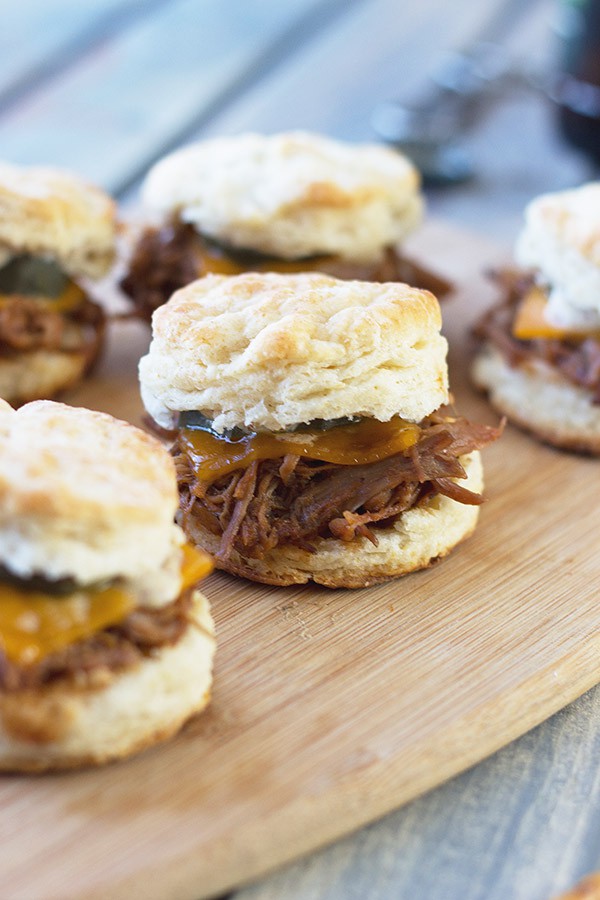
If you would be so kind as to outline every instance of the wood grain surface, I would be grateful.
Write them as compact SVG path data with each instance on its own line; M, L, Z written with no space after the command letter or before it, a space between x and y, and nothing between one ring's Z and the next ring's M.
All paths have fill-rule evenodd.
M11 777L0 780L0 896L9 898L199 898L243 882L367 823L464 769L535 725L600 680L600 616L595 587L600 565L590 547L593 511L600 502L596 462L540 446L509 427L500 442L484 452L487 498L476 533L445 560L424 572L368 590L347 592L308 587L285 589L262 587L216 573L206 582L219 636L212 706L174 741L131 760L96 771L40 778ZM457 294L443 305L444 329L451 343L451 378L458 409L480 420L494 421L484 401L467 387L468 323L493 296L480 271L504 257L499 248L441 224L430 224L414 241L416 249L457 282ZM109 355L95 380L68 398L70 402L99 407L139 422L141 414L135 381L136 361L148 341L142 325L115 328Z

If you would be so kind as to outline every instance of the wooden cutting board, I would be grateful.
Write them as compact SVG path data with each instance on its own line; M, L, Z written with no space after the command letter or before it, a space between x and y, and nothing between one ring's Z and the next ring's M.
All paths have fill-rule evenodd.
M254 584L216 573L204 585L212 603L219 639L212 706L176 739L131 760L99 770L66 775L0 778L0 896L12 900L94 898L198 898L226 890L365 824L468 767L538 723L600 680L600 605L596 599L600 565L595 545L600 497L599 462L550 450L509 427L499 443L484 451L487 499L475 535L430 570L363 591L334 591L311 587L279 589ZM459 409L481 421L495 421L483 400L472 393L465 378L468 356L467 325L493 295L480 270L504 257L499 249L439 223L422 230L415 247L458 284L457 295L443 304L445 331L451 342L451 378ZM71 402L102 408L138 423L141 415L136 383L136 361L148 342L143 326L132 324L115 327L107 360L95 381L68 398Z

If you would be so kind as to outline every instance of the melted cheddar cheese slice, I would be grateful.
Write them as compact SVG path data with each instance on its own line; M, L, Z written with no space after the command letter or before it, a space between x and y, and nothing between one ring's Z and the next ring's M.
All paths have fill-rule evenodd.
M77 591L61 598L36 591L25 591L11 585L3 584L0 588L0 641L8 658L21 664L35 663L45 656L122 620L134 608L136 597L131 593L116 586L94 591Z
M198 548L186 543L182 549L182 567L181 574L182 582L180 592L183 592L209 575L214 567L212 559L208 554Z
M528 291L519 304L512 328L513 336L521 340L546 339L569 340L569 339L580 340L591 335L598 336L598 331L592 332L581 329L572 329L556 326L546 320L545 313L548 300L544 290L536 286Z
M81 589L64 596L51 595L38 591L30 591L6 583L0 585L0 645L9 659L21 665L36 663L50 653L55 652L123 620L139 604L135 592L121 586ZM209 574L212 569L212 561L207 554L186 544L183 549L181 593Z
M41 295L23 295L28 299L32 299L39 303L43 308L62 313L68 312L76 308L80 305L85 296L84 292L74 281L69 281L63 292L57 297L49 297ZM0 294L0 308L10 302L22 296L13 294Z
M211 273L216 274L236 275L249 271L270 271L286 273L297 273L318 268L331 259L331 257L323 256L307 259L289 260L272 257L263 258L259 257L254 258L249 262L242 262L224 252L204 246L198 252L198 276Z
M319 461L348 465L356 465L374 462L407 449L418 441L420 430L418 425L396 417L387 422L364 418L356 422L335 426L325 431L282 433L254 433L235 441L201 430L183 427L180 437L181 444L192 461L199 478L208 481L212 481L238 468L245 468L255 461L280 458L291 454Z

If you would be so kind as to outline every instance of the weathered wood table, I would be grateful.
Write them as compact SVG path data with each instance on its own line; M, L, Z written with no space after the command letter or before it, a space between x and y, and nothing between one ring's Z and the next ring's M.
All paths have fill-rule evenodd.
M434 0L258 0L89 0L24 0L3 8L0 41L0 157L20 163L49 163L71 168L110 190L126 210L135 206L139 182L150 164L169 150L199 137L250 130L267 132L304 127L349 140L376 140L374 113L384 101L414 97L424 90L445 51L462 49L481 39L500 41L512 60L529 71L544 71L555 59L554 25L560 8L547 0L475 2ZM468 771L378 821L234 893L237 900L343 900L347 898L449 900L548 900L600 865L600 777L597 762L600 745L600 688L594 688L545 722ZM427 188L430 214L488 237L509 250L525 203L535 194L576 184L595 176L589 162L561 141L550 103L538 92L521 87L496 98L463 140L474 158L474 178L453 187ZM30 866L42 865L32 849ZM174 888L171 896L189 896Z

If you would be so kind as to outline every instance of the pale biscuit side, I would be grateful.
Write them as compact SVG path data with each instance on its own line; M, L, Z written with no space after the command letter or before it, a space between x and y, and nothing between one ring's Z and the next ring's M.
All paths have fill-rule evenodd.
M88 364L88 354L83 351L79 352L73 351L65 352L42 349L5 357L0 359L0 396L14 404L22 404L42 396L50 397L76 384L82 377Z
M477 387L488 392L491 404L501 413L506 414L510 421L531 433L537 438L560 448L584 452L596 455L600 454L600 407L593 403L590 392L570 383L550 367L542 363L534 365L512 367L494 347L487 345L475 356L472 368L472 380Z

